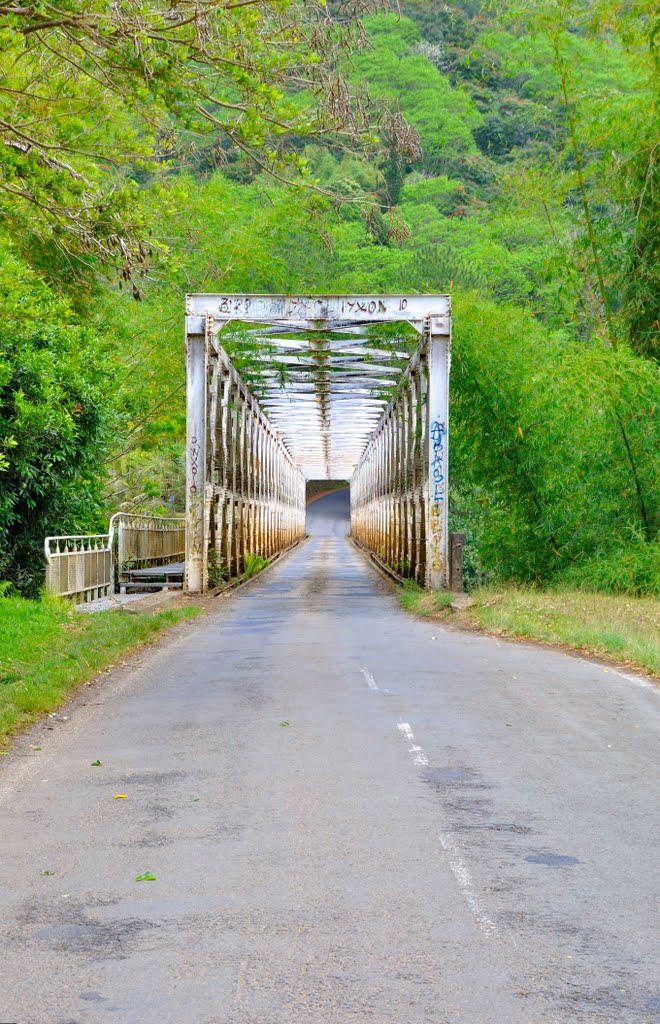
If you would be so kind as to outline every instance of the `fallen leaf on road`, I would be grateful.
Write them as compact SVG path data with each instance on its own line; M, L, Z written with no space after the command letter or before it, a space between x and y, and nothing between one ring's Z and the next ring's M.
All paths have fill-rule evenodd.
M284 721L280 722L280 727L287 727L291 724L287 721Z
M129 795L125 794L115 794L113 799L127 799Z
M102 762L101 761L97 759L96 761L91 763L91 766L101 766L102 764Z
M42 876L51 876L55 874L55 872L47 869L45 869L41 871Z
M151 872L147 871L140 875L136 876L136 881L138 882L145 881L149 881L156 880L156 876L154 876Z

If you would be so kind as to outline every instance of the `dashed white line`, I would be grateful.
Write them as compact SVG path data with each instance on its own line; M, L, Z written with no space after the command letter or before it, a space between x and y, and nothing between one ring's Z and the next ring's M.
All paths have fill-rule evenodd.
M460 849L450 836L442 832L439 837L442 847L446 854L450 869L468 906L480 929L487 935L491 937L499 938L500 934L494 922L485 912L475 891L471 875L462 857ZM408 749L416 765L428 766L429 761L421 746L415 742L414 733L409 723L399 720L397 728L409 744Z
M370 689L375 692L380 691L373 676L367 668L362 668L360 671Z
M486 935L499 938L499 932L494 922L484 911L478 897L475 893L472 878L468 868L462 858L460 849L448 835L441 833L439 837L443 849L447 855L449 866L458 884L462 894L479 927Z
M400 720L398 723L398 728L410 745L408 749L413 758L413 762L417 765L428 766L429 763L428 758L423 751L422 747L415 743L415 739L414 734L409 724Z
M369 688L374 692L390 695L391 691L387 689L378 686L374 677L368 669L362 668L360 671L364 678Z

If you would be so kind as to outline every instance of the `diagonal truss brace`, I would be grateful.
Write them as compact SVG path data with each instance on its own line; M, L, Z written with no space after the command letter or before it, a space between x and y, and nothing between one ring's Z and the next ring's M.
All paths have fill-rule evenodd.
M448 526L447 522L448 424L451 306L448 296L322 296L191 295L187 297L188 438L187 461L187 590L204 591L208 581L208 548L232 571L238 571L246 553L256 552L264 522L275 523L275 533L266 531L271 550L304 532L304 483L298 467L305 467L308 476L326 475L351 475L353 535L402 574L438 590L448 585ZM216 342L219 332L230 323L251 325L257 339L275 339L272 368L264 368L260 390L266 412L275 419L280 435ZM388 353L370 340L370 326L408 322L422 336L419 349L404 373L388 364L388 355L401 360L403 353ZM260 475L268 461L283 465L296 482L282 501L280 476L265 484ZM284 386L276 365L285 366L290 380ZM382 389L396 390L389 406ZM249 436L246 462L243 437ZM274 518L268 509L280 507ZM397 386L395 373L403 373Z
M210 318L188 317L186 345L188 384L187 399L186 592L203 593L208 587L210 558L216 573L230 579L245 571L248 554L268 558L300 539L305 533L305 481L300 469L216 338L217 322Z

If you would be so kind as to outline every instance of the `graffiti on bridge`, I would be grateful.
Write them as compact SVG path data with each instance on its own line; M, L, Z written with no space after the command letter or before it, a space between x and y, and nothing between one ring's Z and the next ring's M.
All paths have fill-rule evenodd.
M431 554L431 568L437 572L442 572L444 568L443 549L443 507L446 497L446 447L447 427L444 422L434 420L430 430L431 445L430 504Z

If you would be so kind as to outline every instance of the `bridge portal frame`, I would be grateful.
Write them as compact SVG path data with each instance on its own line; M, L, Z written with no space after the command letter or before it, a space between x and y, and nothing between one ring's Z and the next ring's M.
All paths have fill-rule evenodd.
M313 331L338 329L397 322L410 324L422 337L416 357L426 366L424 394L415 396L421 407L421 438L417 439L423 465L421 487L424 516L424 583L432 590L446 589L449 583L448 486L449 448L449 380L451 356L451 297L444 295L356 295L310 296L203 293L186 296L187 433L186 478L186 592L205 593L208 585L208 554L211 513L214 495L212 456L217 427L217 393L213 389L214 368L225 355L216 337L230 321ZM369 449L383 435L398 400L395 396L369 440L356 470L360 471L368 457ZM290 457L278 435L272 439ZM270 428L261 410L266 432Z

